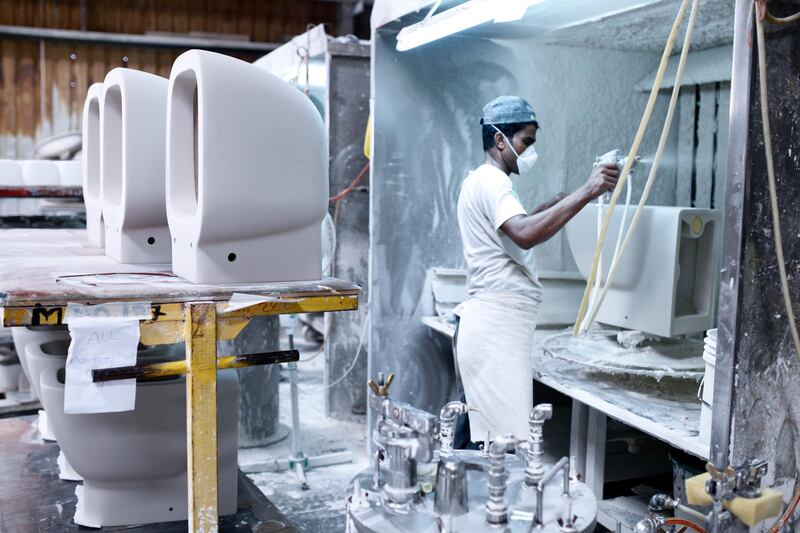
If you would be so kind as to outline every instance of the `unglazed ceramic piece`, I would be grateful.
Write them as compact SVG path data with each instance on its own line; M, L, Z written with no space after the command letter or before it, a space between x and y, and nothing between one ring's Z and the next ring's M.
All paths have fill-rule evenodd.
M22 165L20 161L4 159L0 159L0 186L11 186L16 187L24 185L22 169ZM21 200L14 198L5 198L0 201L0 216L12 216L20 214L20 208Z
M327 209L328 185L326 138L322 120L311 101L294 87L252 64L211 52L193 50L180 55L172 67L169 85L167 139L167 209L173 242L173 272L194 283L225 283L312 280L321 278L321 241L320 226Z
M82 162L78 160L67 160L65 161L56 161L55 163L58 168L60 185L67 187L81 187L83 182L82 171Z
M60 340L69 342L70 337L69 332L66 326L52 326L48 327L38 326L11 327L11 332L17 354L21 364L22 370L30 382L31 390L31 399L35 400L39 398L39 379L33 379L27 363L28 360L26 350L26 348L30 343L39 344Z
M21 161L6 159L0 159L0 186L22 186L24 183L23 178L22 163Z
M64 415L64 385L54 368L42 373L42 400L50 414L50 421L65 455L74 469L85 480L77 514L83 523L101 526L121 526L183 520L187 519L186 428L185 408L186 384L184 376L137 383L136 409L130 412ZM218 494L220 515L234 514L237 509L237 437L238 381L234 370L219 371L217 384L218 434Z
M167 80L159 76L126 68L115 68L107 74L103 86L101 121L101 177L102 211L105 227L105 244L107 256L121 263L159 263L171 261L171 251L165 204L165 139Z
M100 131L103 89L103 83L94 83L89 88L83 109L82 130L82 137L83 193L86 210L88 240L92 245L100 247L104 246L105 232L102 214L101 145L101 135Z
M715 325L716 299L719 274L718 250L720 233L720 211L704 209L662 206L645 206L639 224L619 265L611 286L597 316L597 322L664 337L695 333L707 330ZM567 239L576 263L584 279L588 278L597 239L597 204L589 204L566 225ZM604 248L602 259L603 282L610 268L613 252L613 239L608 239ZM625 207L617 207L614 211L608 234L616 237ZM631 220L635 207L630 205L627 220Z
M21 160L24 186L56 186L60 185L58 168L55 162L47 160Z

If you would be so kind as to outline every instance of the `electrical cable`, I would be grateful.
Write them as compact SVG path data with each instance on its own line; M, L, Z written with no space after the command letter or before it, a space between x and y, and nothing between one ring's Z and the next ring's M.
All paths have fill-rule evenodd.
M784 513L774 525L770 528L769 533L778 533L788 522L793 515L800 500L800 490L797 490L790 505L789 505Z
M364 320L360 336L358 345L352 362L350 366L345 373L336 380L325 387L327 388L331 388L339 383L345 379L355 367L360 355L365 335L369 321L369 310L367 310Z
M771 211L774 229L773 233L775 250L782 293L789 326L796 354L800 358L800 336L798 332L789 289L782 243L779 208L777 200L777 191L769 113L766 56L766 49L763 20L758 12L758 4L754 3L758 48L759 76L760 99L765 153L769 187Z
M370 166L370 162L368 161L353 181L343 190L336 195L329 198L329 202L337 202L343 199L353 191L358 184L363 178L366 174Z
M636 156L651 116L673 47L690 0L682 0L681 5L668 38L646 106L635 137L619 179L612 195L601 231L601 236L596 245L593 261L580 307L574 330L575 336L580 333L582 324L587 311L591 290L596 278L598 265L601 258L602 249L608 230L612 214Z
M784 17L776 17L769 12L766 5L766 0L758 0L758 3L761 7L762 12L760 15L761 20L766 19L767 22L777 25L786 25L798 22L800 22L800 12Z
M692 529L699 533L709 533L704 528L688 520L681 519L675 518L669 518L664 521L663 525L667 525L668 526L672 525L677 526L684 526Z
M692 8L681 52L669 106L655 156L639 202L619 253L614 256L602 291L594 308L590 312L586 325L588 328L593 323L600 308L610 288L619 263L629 245L654 184L658 169L662 160L679 96L681 79L684 72L699 7L700 0L693 0ZM583 330L576 327L578 335ZM602 248L603 243L597 243Z

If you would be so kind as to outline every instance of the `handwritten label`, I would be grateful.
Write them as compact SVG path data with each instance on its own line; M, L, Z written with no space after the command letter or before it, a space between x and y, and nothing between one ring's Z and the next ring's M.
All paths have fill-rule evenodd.
M65 312L64 322L69 323L76 319L89 318L122 318L148 320L152 318L153 314L152 306L150 302L114 302L95 305L90 305L69 303Z
M69 349L66 368L64 412L70 414L131 411L135 406L136 379L131 379L96 383L92 382L92 370L102 368L111 368L135 365L140 334L138 318L77 317L73 316L69 321L69 328L72 339Z

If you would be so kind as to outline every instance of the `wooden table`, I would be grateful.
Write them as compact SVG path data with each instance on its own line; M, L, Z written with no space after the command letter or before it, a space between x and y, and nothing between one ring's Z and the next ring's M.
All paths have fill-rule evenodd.
M216 397L217 341L234 339L254 316L356 310L361 290L357 285L331 278L316 281L228 285L206 285L192 284L172 274L168 264L138 265L123 265L105 257L102 250L88 245L84 230L38 230L14 229L0 231L0 303L3 327L63 325L68 304L102 305L123 302L150 304L151 318L140 321L141 343L150 345L186 342L187 423L191 429L187 434L190 531L214 532L218 530L217 494ZM262 302L231 312L225 311L234 292L263 297Z

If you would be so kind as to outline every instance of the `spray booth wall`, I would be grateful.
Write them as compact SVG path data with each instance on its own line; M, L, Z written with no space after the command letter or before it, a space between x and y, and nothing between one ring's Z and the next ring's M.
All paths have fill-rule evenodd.
M525 208L531 210L560 191L570 192L586 181L596 156L615 148L629 150L649 94L634 89L636 83L655 72L661 54L536 45L524 39L499 41L451 37L408 52L395 51L397 23L377 29L374 35L373 105L375 125L373 169L371 179L371 296L370 377L382 371L397 373L392 396L424 409L436 411L453 395L453 362L448 340L421 324L420 317L434 313L429 289L425 285L427 271L433 267L465 267L456 217L456 204L461 182L469 170L481 164L483 157L479 119L483 105L501 94L518 94L532 102L541 125L536 146L540 161L528 176L512 177ZM680 120L678 112L662 166L649 204L690 205L696 193L692 180L697 141L696 122L700 100L693 98L685 112L691 157L678 158ZM539 271L576 271L565 237L558 235L537 249ZM669 91L663 91L658 97L652 120L639 153L645 158L654 154L669 99ZM636 173L634 201L638 199L650 165L642 163ZM720 85L712 86L714 96L705 102L718 108ZM686 167L691 175L677 179L679 165Z

